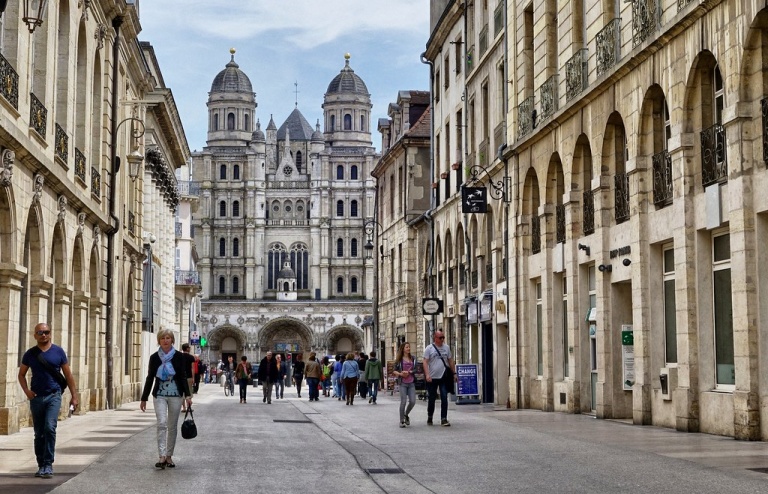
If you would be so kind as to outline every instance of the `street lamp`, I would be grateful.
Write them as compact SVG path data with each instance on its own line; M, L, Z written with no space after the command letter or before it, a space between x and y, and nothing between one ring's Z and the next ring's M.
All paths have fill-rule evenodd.
M27 24L30 34L32 34L37 26L43 25L43 15L46 9L47 0L23 0L23 15L22 20Z
M118 123L115 129L115 134L120 126L126 122L130 121L136 124L131 133L133 151L126 157L129 167L128 173L132 181L135 181L139 174L144 157L138 150L138 146L134 143L145 134L145 124L141 119L134 117L127 117ZM120 166L119 157L116 161L114 173L118 173Z

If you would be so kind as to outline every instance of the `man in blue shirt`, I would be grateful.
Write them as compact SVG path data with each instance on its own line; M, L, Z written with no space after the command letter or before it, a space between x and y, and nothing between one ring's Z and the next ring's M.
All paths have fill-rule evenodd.
M79 403L78 393L66 354L62 348L52 343L51 331L47 323L40 323L35 326L33 335L38 345L27 350L23 356L18 375L18 379L24 393L29 401L34 430L34 446L38 467L36 477L49 478L53 476L52 465L54 461L57 421L61 405L63 388L67 386L71 394L70 410L76 409ZM31 385L29 387L25 376L30 368L32 369ZM59 373L63 372L66 384Z

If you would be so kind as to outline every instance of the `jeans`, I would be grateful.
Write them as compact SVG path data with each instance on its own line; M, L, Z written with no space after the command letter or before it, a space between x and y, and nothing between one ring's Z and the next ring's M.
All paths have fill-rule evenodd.
M262 382L262 386L264 399L266 399L268 403L271 403L271 395L273 384L273 383L268 380L266 380Z
M283 397L284 387L284 380L283 378L279 378L274 384L276 398L281 398Z
M340 398L346 398L346 391L343 380L338 378L335 373L334 375L332 375L334 390L335 395Z
M60 410L62 397L60 391L46 396L35 396L30 402L30 409L33 422L34 432L34 448L37 461L38 467L48 466L52 465L54 461L56 437L56 432L58 416Z
M380 380L376 380L374 381L370 381L369 380L368 385L370 392L371 397L373 402L377 402L377 397L379 385Z
M432 379L431 382L426 383L428 395L427 413L429 419L432 419L435 408L435 402L438 390L439 389L441 404L441 420L447 419L448 404L447 389L447 383L442 380L444 379Z
M301 375L295 375L294 377L294 381L296 388L298 397L300 397L302 386L303 376Z
M307 385L309 389L309 399L311 400L319 398L319 394L318 385L319 379L315 378L309 378L309 377L305 380L307 381Z
M158 457L173 456L178 430L178 422L182 403L184 399L181 397L174 397L158 396L154 398L154 406L157 423L157 431Z
M238 380L240 399L244 401L246 400L247 389L248 387L248 379L246 378L240 378L242 379L238 379Z
M404 422L405 416L410 414L411 410L414 408L416 399L415 390L415 382L411 383L400 383L400 422ZM406 398L408 402L407 409L406 406Z
M323 390L326 395L328 394L328 391L331 385L331 380L329 377L325 377L327 378L323 380L322 383Z

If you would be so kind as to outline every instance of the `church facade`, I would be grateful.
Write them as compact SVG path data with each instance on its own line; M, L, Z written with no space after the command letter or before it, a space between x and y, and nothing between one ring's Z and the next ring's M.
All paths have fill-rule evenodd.
M351 68L348 54L343 68L330 83L324 97L322 122L311 125L297 107L278 128L271 115L264 130L256 113L255 93L247 75L239 68L232 49L231 60L214 79L209 93L207 146L192 156L192 176L200 185L200 206L193 219L202 291L202 303L199 329L209 342L201 357L213 362L231 355L260 359L268 350L290 356L314 351L321 355L369 349L374 345L372 328L364 329L364 321L372 312L374 260L365 259L365 222L374 217L375 186L370 173L379 157L372 144L370 123L372 103L365 83Z

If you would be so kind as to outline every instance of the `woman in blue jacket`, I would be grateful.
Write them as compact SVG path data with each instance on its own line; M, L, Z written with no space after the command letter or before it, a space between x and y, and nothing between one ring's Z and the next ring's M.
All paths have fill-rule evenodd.
M357 384L359 377L359 367L357 363L354 359L354 353L349 353L344 361L339 378L343 381L346 394L346 405L353 405L354 397L355 397Z

